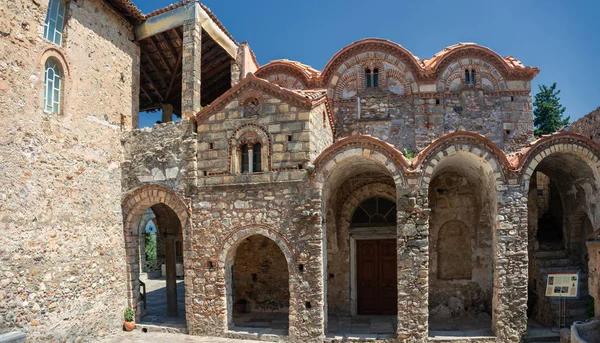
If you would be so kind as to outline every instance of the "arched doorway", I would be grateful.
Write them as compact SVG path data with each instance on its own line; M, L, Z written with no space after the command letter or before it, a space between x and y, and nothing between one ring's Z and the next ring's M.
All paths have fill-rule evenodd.
M493 263L493 233L497 223L497 196L495 176L487 161L469 152L460 151L451 156L443 157L433 170L429 187L429 204L431 211L429 222L429 324L430 336L448 335L471 336L492 336Z
M240 239L230 248L225 265L225 273L227 282L228 328L234 331L254 332L263 333L267 330L269 334L284 336L288 335L289 321L290 295L289 266L288 259L278 244L272 239L261 234L253 234Z
M171 191L163 187L154 185L149 187L143 187L133 192L124 200L123 205L125 237L129 276L131 284L130 302L137 306L136 320L140 325L148 324L168 327L185 331L186 327L185 294L183 264L183 254L184 226L188 224L187 209L182 201ZM148 266L141 265L141 255L146 256L145 252L146 238L151 235L156 237L155 253L156 257L155 262L157 270L152 273L143 272ZM153 222L156 230L154 234L146 232L147 222Z
M383 163L359 156L355 156L339 161L329 174L324 186L325 204L325 242L327 254L326 260L327 328L327 335L350 337L359 331L370 339L379 337L392 338L396 335L398 317L397 232L396 179Z
M585 320L591 316L590 308L594 306L588 288L588 261L586 241L593 231L589 214L594 212L593 194L597 191L594 171L588 162L577 154L566 151L557 151L540 158L530 177L528 194L529 282L528 314L530 328L543 327L553 327L561 325L569 325L575 321ZM578 274L578 286L577 297L568 299L564 319L561 320L559 305L560 300L547 291L549 278L566 273Z

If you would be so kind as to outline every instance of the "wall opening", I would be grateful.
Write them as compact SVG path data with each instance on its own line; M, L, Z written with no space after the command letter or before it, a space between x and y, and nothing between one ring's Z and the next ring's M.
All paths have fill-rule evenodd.
M326 269L323 273L328 276L326 282L327 316L327 334L339 335L351 334L353 325L364 325L364 334L386 334L392 337L396 334L398 305L397 288L397 229L396 184L391 174L385 166L375 161L356 156L338 163L329 175L325 184L325 223ZM377 325L386 327L377 333ZM364 317L368 316L365 322L360 324Z
M278 245L271 239L259 234L255 234L241 240L233 249L233 253L226 266L226 270L228 282L228 300L231 304L231 314L228 326L233 330L239 330L243 328L269 328L272 334L287 335L289 323L288 319L290 302L289 279L288 263L284 254Z
M595 175L593 170L586 161L573 154L558 152L544 157L536 167L529 181L528 202L528 219L529 289L528 308L529 324L538 326L553 327L560 323L559 298L547 295L548 281L554 273L579 273L578 282L578 298L567 299L568 306L565 313L568 326L577 320L583 321L589 318L593 312L589 310L593 303L588 287L588 256L586 242L594 231L588 213L594 213L595 201L592 195L596 192Z
M461 331L463 336L492 336L493 260L493 228L496 224L497 202L495 176L486 161L472 154L460 152L454 155L443 158L434 169L429 187L429 204L431 211L429 223L429 332L446 331Z

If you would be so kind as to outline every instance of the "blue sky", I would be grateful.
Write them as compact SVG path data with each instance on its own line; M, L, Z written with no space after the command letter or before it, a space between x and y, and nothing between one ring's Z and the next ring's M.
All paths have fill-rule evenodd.
M429 58L445 47L460 42L474 42L492 49L502 56L511 55L519 59L526 65L539 67L541 71L532 83L532 94L536 94L539 84L551 85L555 81L560 92L561 101L572 121L592 111L600 105L600 1L514 0L494 1L456 0L403 1L393 0L310 0L300 1L278 0L206 0L202 3L209 7L238 42L248 41L261 65L276 59L286 58L299 61L321 70L335 53L352 42L369 37L388 39L400 44L422 59ZM132 0L145 14L174 2L172 0ZM154 123L156 119L140 117L142 123Z

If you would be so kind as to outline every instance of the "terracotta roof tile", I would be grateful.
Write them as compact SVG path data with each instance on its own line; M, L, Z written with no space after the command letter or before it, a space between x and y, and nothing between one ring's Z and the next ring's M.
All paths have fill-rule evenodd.
M145 18L141 11L137 7L131 0L106 0L107 3L117 10L118 13L127 19L133 22L142 22Z

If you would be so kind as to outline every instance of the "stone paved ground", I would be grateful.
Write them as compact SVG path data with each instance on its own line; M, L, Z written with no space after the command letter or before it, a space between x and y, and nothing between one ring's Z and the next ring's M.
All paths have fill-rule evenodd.
M180 343L255 343L258 341L250 340L242 340L223 338L208 337L192 336L184 334L161 333L155 332L143 333L143 332L136 330L129 332L122 332L96 342L101 343Z

